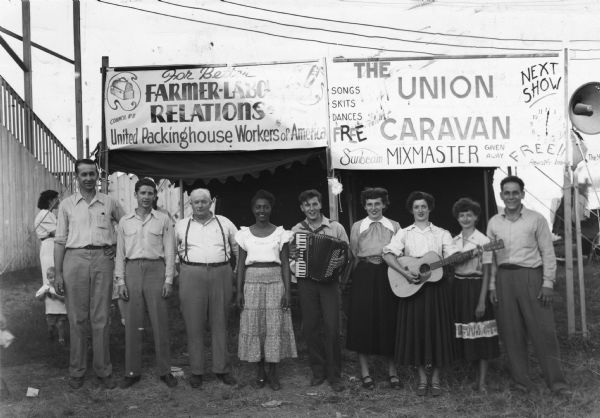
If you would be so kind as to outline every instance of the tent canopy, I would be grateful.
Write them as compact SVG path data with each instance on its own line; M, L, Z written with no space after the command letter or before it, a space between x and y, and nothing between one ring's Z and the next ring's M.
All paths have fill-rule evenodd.
M108 172L120 171L135 174L139 177L165 178L174 181L182 179L188 184L199 179L205 182L215 179L223 181L229 177L233 177L239 180L247 174L257 177L260 172L267 170L273 172L277 167L288 166L295 162L305 163L309 159L315 157L325 158L325 148L279 150L211 152L149 152L122 150L109 150L108 155ZM101 157L100 162L104 168L104 162Z

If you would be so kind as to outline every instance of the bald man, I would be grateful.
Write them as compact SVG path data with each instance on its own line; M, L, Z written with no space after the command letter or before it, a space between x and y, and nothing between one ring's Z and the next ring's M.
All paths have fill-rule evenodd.
M204 349L204 337L206 321L210 324L212 347L212 370L225 385L235 385L237 381L231 376L227 348L227 324L229 304L232 298L233 273L230 261L233 255L237 255L238 247L234 237L237 229L229 219L211 212L212 201L210 192L206 189L194 189L190 195L190 201L193 211L192 216L178 221L175 228L181 266L179 280L179 288L180 304L186 327L191 370L190 384L194 389L202 386L205 356Z

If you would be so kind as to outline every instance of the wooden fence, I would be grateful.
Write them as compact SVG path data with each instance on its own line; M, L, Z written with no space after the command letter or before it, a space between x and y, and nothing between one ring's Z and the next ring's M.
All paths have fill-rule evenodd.
M36 204L41 191L51 189L63 193L66 189L21 143L15 140L14 136L4 127L0 125L0 219L2 223L0 227L0 274L4 271L12 271L39 265L39 241L35 234L33 222L38 211Z
M108 192L111 197L118 201L127 214L137 207L137 202L134 196L134 187L138 179L135 175L129 175L121 173L113 173L109 178L109 183ZM172 183L167 180L162 180L157 183L158 195L158 208L167 211L175 221L180 218L180 190L178 185ZM191 213L188 194L184 192L184 216L189 216Z
M2 77L0 77L0 124L11 134L13 138L32 154L34 158L50 171L68 189L73 191L75 187L74 166L75 158L60 142L50 130L35 114L22 99Z

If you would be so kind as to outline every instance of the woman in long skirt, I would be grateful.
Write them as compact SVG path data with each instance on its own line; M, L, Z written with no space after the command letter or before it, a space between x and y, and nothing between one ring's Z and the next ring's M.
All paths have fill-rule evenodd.
M398 306L395 357L398 364L417 366L419 382L416 389L417 396L425 396L429 388L432 397L442 395L439 372L441 367L451 364L456 359L451 300L451 291L448 278L444 277L436 282L425 282L419 290L411 296L399 298ZM388 245L384 247L384 261L400 274L402 279L415 286L421 284L421 277L419 273L406 268L405 261L396 257L403 256L418 258L432 251L441 257L446 257L458 251L449 232L432 224L429 220L429 216L435 205L434 197L425 192L415 191L410 194L406 203L407 210L412 213L414 220L413 224L398 231ZM426 369L429 365L432 369L431 379L428 383Z
M277 366L281 359L297 356L290 309L290 292L289 243L292 233L270 223L270 214L276 198L270 193L260 189L253 198L251 204L256 223L247 228L243 227L236 235L240 250L237 274L237 305L242 311L240 321L238 355L241 360L257 363L257 374L256 383L258 387L263 387L267 381L273 390L280 390L280 385ZM268 376L265 370L265 361L269 365Z
M383 188L367 188L361 192L362 205L367 213L367 217L353 224L351 231L350 246L353 258L347 332L347 348L357 352L361 369L362 386L367 389L373 389L374 381L369 372L368 355L380 355L386 357L388 365L388 380L391 387L397 389L400 385L393 357L394 353L397 307L398 299L393 293L388 282L387 265L383 262L382 250L400 228L400 224L387 218L382 214L389 207L389 199L387 190Z
M477 387L480 392L486 393L486 377L489 360L499 356L499 347L497 326L492 306L487 296L491 270L492 252L486 251L477 257L456 266L453 287L453 300L455 324L455 334L458 344L459 355L469 362L479 361L479 373ZM481 211L480 204L468 198L461 198L453 205L453 214L462 228L461 233L454 238L455 245L462 251L467 251L484 245L490 242L489 238L475 228Z

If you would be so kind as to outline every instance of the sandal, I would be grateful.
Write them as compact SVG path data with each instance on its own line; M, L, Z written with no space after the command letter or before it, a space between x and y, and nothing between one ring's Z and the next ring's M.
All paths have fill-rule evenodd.
M417 387L416 392L417 396L425 396L427 392L427 383L425 382L420 382Z
M431 394L433 397L437 397L441 395L442 395L442 390L439 382L432 382L431 385Z
M390 375L388 378L388 379L390 386L392 389L396 389L400 388L401 384L399 379L398 376L394 375Z
M362 386L365 390L366 389L372 390L374 387L374 380L368 375L363 377L362 378Z

